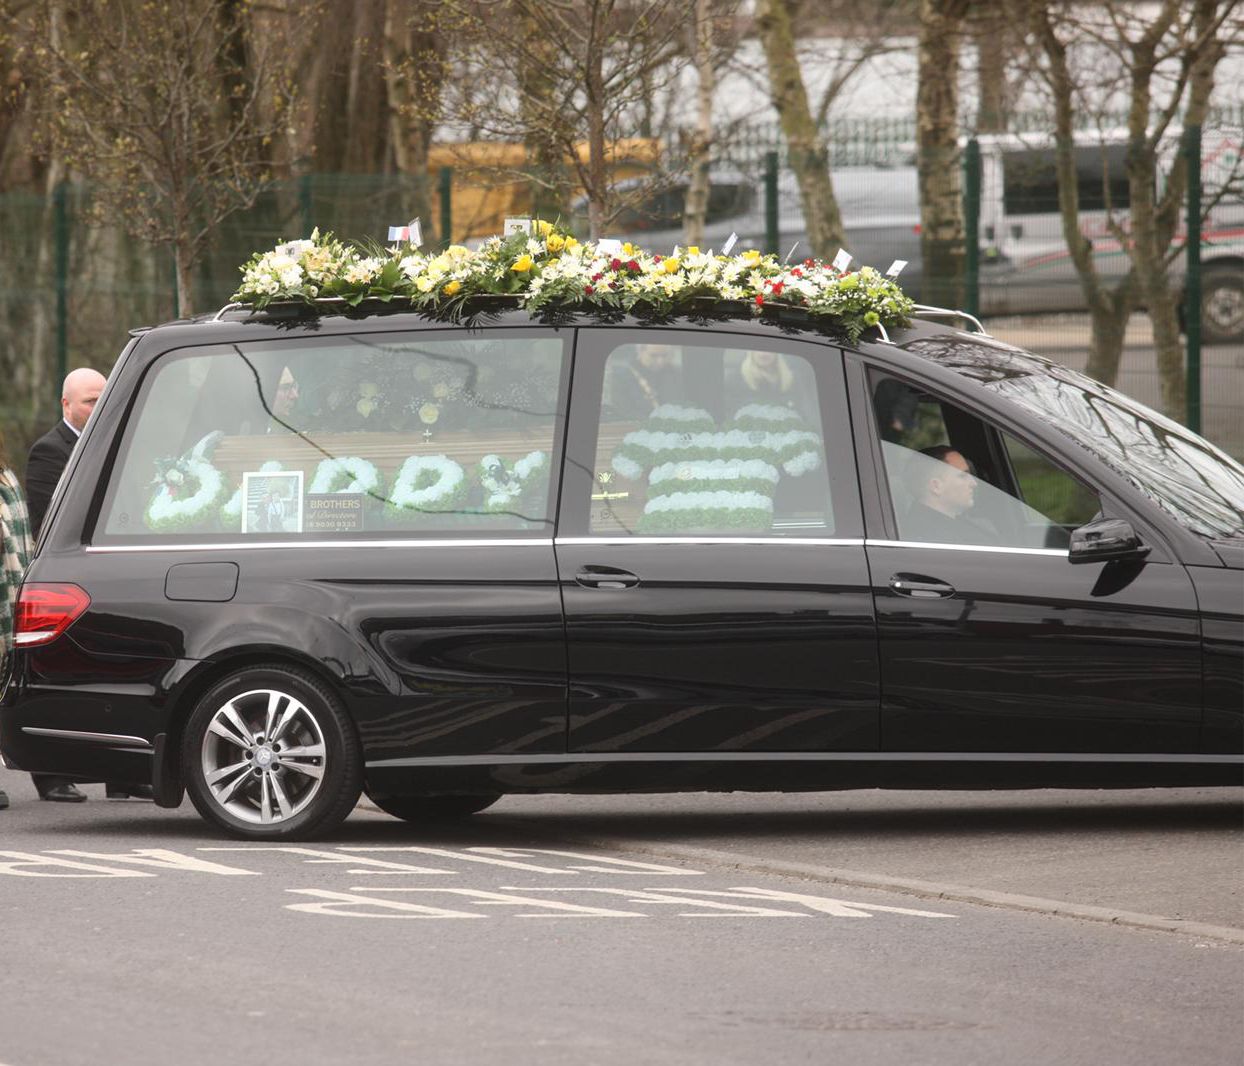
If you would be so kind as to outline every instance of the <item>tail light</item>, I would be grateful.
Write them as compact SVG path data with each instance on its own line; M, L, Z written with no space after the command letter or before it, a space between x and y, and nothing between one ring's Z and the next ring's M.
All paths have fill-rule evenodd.
M21 587L16 605L14 624L14 642L17 647L30 647L48 644L56 639L87 609L91 601L89 595L79 585L68 583L27 583Z

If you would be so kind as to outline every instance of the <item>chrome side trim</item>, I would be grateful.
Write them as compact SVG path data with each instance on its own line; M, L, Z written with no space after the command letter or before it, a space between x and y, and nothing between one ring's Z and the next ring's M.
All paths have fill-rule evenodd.
M602 536L598 537L571 537L554 539L555 546L567 545L584 546L606 546L642 543L647 544L694 545L713 544L754 545L845 546L862 547L866 542L859 538L750 537L709 537L705 536L671 537L637 536L629 537Z
M916 542L897 540L873 539L869 538L865 542L866 547L892 547L1010 554L1019 555L1054 556L1066 559L1068 555L1067 549L1024 548L1003 546Z
M105 744L109 746L153 750L152 743L140 737L102 733L23 726L21 731L27 734L81 742Z
M1244 755L1187 753L1096 753L922 752L804 752L756 751L734 752L589 752L566 754L425 756L367 761L366 768L508 766L553 767L599 764L686 763L787 763L796 762L829 763L984 763L1111 764L1115 765L1156 764L1244 765Z
M495 539L435 539L334 541L320 540L276 541L247 541L179 544L123 545L88 546L85 550L89 554L186 552L191 551L231 551L264 549L353 548L489 547L552 546L553 540L549 538Z

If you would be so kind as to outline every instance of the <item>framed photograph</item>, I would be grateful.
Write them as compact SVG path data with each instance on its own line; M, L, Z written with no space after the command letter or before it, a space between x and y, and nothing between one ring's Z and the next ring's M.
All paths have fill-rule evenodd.
M303 471L261 472L243 472L242 488L244 505L242 511L242 533L276 536L303 532Z

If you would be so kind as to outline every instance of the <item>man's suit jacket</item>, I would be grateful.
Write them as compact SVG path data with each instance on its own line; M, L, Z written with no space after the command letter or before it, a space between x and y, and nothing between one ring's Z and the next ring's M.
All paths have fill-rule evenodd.
M32 532L37 538L56 486L79 438L62 419L57 425L36 441L29 452L26 471L26 493Z

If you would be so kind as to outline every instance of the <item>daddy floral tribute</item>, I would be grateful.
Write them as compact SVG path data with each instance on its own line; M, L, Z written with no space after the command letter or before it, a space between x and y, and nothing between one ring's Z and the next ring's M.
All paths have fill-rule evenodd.
M739 316L792 307L804 310L811 320L840 329L853 341L871 326L897 327L906 324L915 306L894 282L870 267L847 273L815 258L791 266L753 249L731 256L702 252L698 247L676 248L671 255L654 254L629 244L581 242L548 221L534 220L531 230L488 239L476 250L453 244L442 252L423 252L403 243L387 249L354 247L316 230L309 239L286 242L268 252L254 255L242 268L243 280L233 299L260 309L276 303L340 300L353 307L367 300L402 300L436 318L458 319L489 298L506 297L536 315L570 311L664 317L712 312Z

